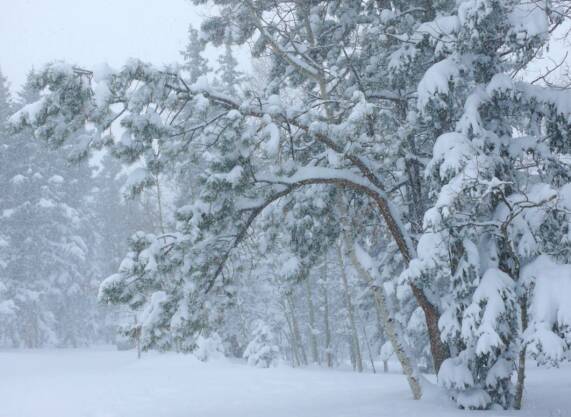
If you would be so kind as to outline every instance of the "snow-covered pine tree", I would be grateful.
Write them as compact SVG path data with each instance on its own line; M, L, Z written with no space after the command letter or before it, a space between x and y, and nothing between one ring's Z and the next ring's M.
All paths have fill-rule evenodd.
M7 122L9 117L13 112L13 104L9 85L7 79L5 78L0 69L0 120L2 123L3 134L6 134L5 130L7 129Z
M464 1L436 20L442 24L431 28L439 36L432 36L431 42L442 43L440 57L425 74L418 87L418 126L434 126L427 130L437 137L426 172L434 205L424 215L424 231L417 248L418 257L404 274L415 282L430 282L442 312L439 326L452 354L439 371L439 382L447 388L460 406L466 408L521 407L525 366L525 348L521 336L528 326L532 286L522 278L522 268L542 254L552 253L544 230L567 226L567 219L556 203L561 188L569 181L569 169L561 159L567 151L559 138L568 137L570 108L563 104L568 93L531 85L516 77L548 41L550 30L561 21L551 8L537 2L499 1L491 0L478 2ZM516 388L510 381L518 366Z
M507 111L498 105L485 114L476 92L494 79L497 85L488 93L492 98L508 84L495 76L526 62L548 36L523 22L520 11L528 11L526 3L514 0L416 1L313 2L291 3L288 13L292 18L280 19L280 3L237 1L221 1L215 15L204 22L202 39L214 45L254 43L254 54L270 54L269 85L230 97L204 78L190 84L176 67L160 69L132 59L122 70L104 74L85 72L60 64L47 65L38 76L37 88L50 90L39 103L20 112L12 121L19 126L33 126L38 137L54 144L77 143L76 155L82 155L91 148L107 144L125 161L152 160L158 144L162 159L140 175L142 186L163 170L177 167L196 180L195 194L177 213L178 224L172 234L158 236L138 235L120 273L104 283L103 290L113 302L137 305L147 310L149 345L168 346L172 338L190 342L203 328L216 325L232 290L228 263L264 213L273 210L277 224L270 234L289 234L307 221L306 217L286 216L297 201L311 200L327 202L333 188L344 188L357 203L349 214L361 223L382 221L403 263L390 268L397 271L411 265L402 279L424 314L434 367L437 372L452 350L455 361L459 352L458 335L445 326L439 326L440 317L471 306L474 300L488 306L494 294L475 289L483 275L474 269L473 246L468 241L483 232L471 226L454 236L454 260L447 263L438 238L431 241L423 226L430 226L436 212L425 213L427 206L438 206L439 195L463 167L442 163L450 140L462 159L469 158L455 143L474 142L487 118ZM510 397L505 373L497 372L489 383L477 379L479 397L507 405ZM513 289L501 285L495 295L509 300L507 313L494 322L492 330L509 335L514 322ZM504 250L496 269L486 281L503 283L509 261ZM517 342L511 337L488 358L511 357ZM109 127L119 118L126 134L115 144L109 140ZM444 164L444 176L438 181L423 175L424 164L430 159L429 172ZM559 133L567 118L550 115L546 129ZM499 159L506 157L499 147L484 149ZM467 139L443 135L457 128ZM497 206L503 184L492 192ZM510 136L508 124L502 122L500 134ZM372 206L380 218L365 215ZM469 209L481 209L481 205L464 203ZM420 259L414 263L418 238ZM489 322L475 318L480 329ZM478 369L489 375L489 363ZM489 222L490 206L482 216ZM436 261L422 265L428 257ZM170 280L162 279L166 270Z
M218 67L216 72L224 88L225 92L231 96L235 95L237 91L237 87L242 84L243 74L238 69L238 63L234 55L231 45L227 43L224 47L224 53L219 56L218 61Z
M9 259L8 249L11 241L9 236L4 229L0 233L0 319L3 324L3 329L0 333L0 345L4 346L17 345L17 339L16 333L17 323L16 318L17 312L17 308L12 296L14 292L7 277L7 270ZM8 119L13 111L13 104L9 86L7 80L0 71L0 165L5 167L9 163L6 150L8 149ZM7 190L3 190L0 194L0 207L4 207L9 198ZM0 214L3 218L5 214L3 210Z
M279 357L279 347L275 344L272 332L268 324L261 320L259 320L253 325L252 338L245 351L243 356L247 360L249 365L264 368L275 366Z
M189 25L188 34L188 41L185 50L181 51L184 61L183 67L188 73L190 83L195 83L198 79L200 77L206 74L210 71L208 64L208 60L202 56L203 55L206 43L200 37L199 31Z
M128 238L137 231L144 230L151 231L153 227L158 229L155 217L156 209L156 200L152 201L152 209L143 203L143 195L137 195L133 200L125 197L125 183L128 179L121 163L115 158L105 152L98 155L91 181L91 187L86 198L87 202L86 206L90 216L90 224L96 224L98 228L92 229L94 237L88 244L93 254L90 258L90 263L94 268L97 281L100 282L117 270L128 248ZM101 338L106 342L113 343L125 325L130 332L134 319L133 314L126 314L125 309L119 309L115 307L106 307L100 304L95 325ZM93 296L94 301L98 295L96 291Z
M2 341L10 346L40 347L50 345L78 346L92 341L96 335L94 327L96 308L95 296L97 289L96 270L87 262L93 255L93 249L87 244L95 237L89 227L90 217L85 198L89 190L90 170L87 166L71 167L59 153L48 152L45 145L36 141L26 132L11 134L4 131L1 144L3 161L0 182L6 185L0 203L0 227L10 243L3 248L2 296L17 314L15 324L2 327ZM21 95L22 99L36 98L30 85L31 75Z
M39 111L24 110L12 119L18 125L47 126L62 122L55 114L42 111L53 104L72 116L63 129L36 129L37 136L50 142L59 142L74 136L86 137L84 141L73 141L79 145L78 154L105 143L114 147L114 153L129 163L142 157L151 161L156 142L160 145L162 160L154 169L176 164L191 155L201 155L198 195L179 215L178 233L163 237L147 237L144 244L129 256L128 271L105 283L113 287L117 302L130 302L131 298L121 297L124 284L134 281L141 284L135 298L154 312L152 328L158 331L176 335L181 328L188 335L195 333L219 314L211 312L224 292L224 269L234 250L246 237L249 228L263 211L285 196L307 195L324 200L320 194L330 193L330 186L352 189L364 201L370 199L386 223L389 235L394 239L405 263L409 262L414 253L410 234L400 220L401 215L396 205L390 204L386 190L399 191L402 180L396 167L394 175L384 177L383 171L396 159L389 160L384 151L382 118L374 118L377 106L403 101L392 94L380 94L370 103L356 81L360 77L351 74L358 70L347 57L344 48L310 48L321 51L314 57L307 51L287 53L292 38L310 45L317 41L330 46L333 38L348 41L346 47L353 51L357 38L347 34L379 23L378 6L345 5L340 8L316 7L309 10L301 5L297 11L304 19L292 21L284 36L271 34L250 3L230 2L221 15L206 22L204 27L211 42L228 40L227 36L216 37L219 28L238 26L234 42L246 42L253 34L252 27L262 33L260 46L272 49L272 80L266 91L250 91L246 97L231 98L203 82L190 85L172 68L160 70L137 61L130 61L120 72L94 75L90 85L88 74L60 64L49 64L38 78L38 88L50 87L53 91L38 105ZM439 337L437 322L439 313L421 289L413 285L413 294L425 312L435 364L440 365L446 352ZM109 142L109 125L120 116L126 134L116 145ZM286 102L282 101L279 79L291 81L294 89ZM177 273L178 278L163 283L155 265ZM327 23L316 27L307 23L321 19ZM86 133L83 129L87 120L95 128ZM363 19L347 20L346 16L360 14ZM336 20L349 22L334 30ZM315 29L326 34L321 38L315 35ZM223 19L236 19L230 26ZM285 222L283 227L292 228L294 224ZM74 94L61 94L70 88Z

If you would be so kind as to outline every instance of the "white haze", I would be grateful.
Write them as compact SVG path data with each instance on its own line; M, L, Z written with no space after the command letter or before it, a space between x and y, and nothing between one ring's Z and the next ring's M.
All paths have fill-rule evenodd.
M131 56L156 64L170 63L181 60L180 52L186 44L188 25L199 26L204 14L204 8L199 12L188 0L147 0L99 0L95 1L81 0L0 0L0 67L5 76L10 80L13 90L17 90L25 81L26 73L33 67L37 68L50 61L61 60L89 67L107 61L112 67L119 67ZM213 49L207 49L206 54L212 63L217 55ZM137 22L137 24L125 24L125 22Z

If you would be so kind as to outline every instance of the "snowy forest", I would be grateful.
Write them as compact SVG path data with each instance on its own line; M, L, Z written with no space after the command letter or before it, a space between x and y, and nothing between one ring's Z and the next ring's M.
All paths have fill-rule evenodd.
M87 65L55 59L27 70L25 82L17 88L0 72L0 417L133 416L460 416L484 409L487 416L571 417L571 80L567 56L571 48L571 1L555 0L191 0L202 21L189 27L177 63L159 65L126 55L122 66Z

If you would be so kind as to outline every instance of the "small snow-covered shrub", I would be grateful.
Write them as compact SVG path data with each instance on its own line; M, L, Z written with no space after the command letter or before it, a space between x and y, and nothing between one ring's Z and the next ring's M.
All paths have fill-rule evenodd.
M267 324L261 320L260 320L255 323L253 333L253 338L247 347L244 353L244 358L248 359L248 365L255 366L262 368L267 368L276 364L279 354L279 350L277 346L274 342L271 330Z
M212 359L216 359L220 358L224 356L224 348L221 339L218 334L214 333L206 337L201 335L197 338L196 343L196 348L194 352L194 356L201 361L205 362Z

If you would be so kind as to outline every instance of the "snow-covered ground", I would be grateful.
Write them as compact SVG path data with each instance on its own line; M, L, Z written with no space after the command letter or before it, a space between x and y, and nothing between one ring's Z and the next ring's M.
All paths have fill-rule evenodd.
M521 412L465 412L457 410L434 389L420 401L412 401L404 377L398 373L380 374L358 374L346 371L315 369L292 369L286 366L270 369L256 369L243 364L224 360L203 363L188 355L164 354L146 354L138 361L133 352L120 352L110 349L83 350L0 351L0 417L318 417L409 417L420 416L427 417L472 416L571 417L571 366L550 370L531 368L529 372L525 410Z

